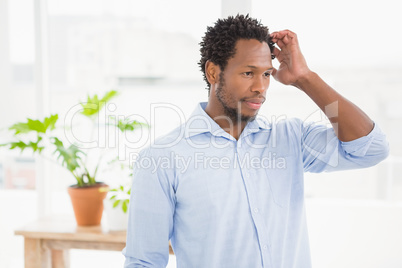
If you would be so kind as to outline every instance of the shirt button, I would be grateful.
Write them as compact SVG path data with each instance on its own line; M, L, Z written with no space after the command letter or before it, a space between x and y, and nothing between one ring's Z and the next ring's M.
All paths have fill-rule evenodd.
M264 250L267 250L268 248L267 244L266 246L265 244L263 247Z
M249 178L250 176L250 174L248 173L246 173L246 177Z
M257 213L259 212L258 208L254 208L254 212Z

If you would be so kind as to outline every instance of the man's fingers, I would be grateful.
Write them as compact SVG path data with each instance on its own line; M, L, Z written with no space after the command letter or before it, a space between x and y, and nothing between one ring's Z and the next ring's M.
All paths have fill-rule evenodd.
M290 37L288 36L290 35L285 35L282 39L283 43L286 45L290 43L292 38Z
M274 38L276 38L281 39L287 35L291 38L297 37L295 36L297 35L293 32L289 30L280 30L282 31L278 31L271 33L271 37Z
M276 41L278 42L275 42L279 47L281 50L285 48L286 44L280 39L278 40Z
M270 35L272 39L272 42L276 43L282 49L287 45L293 43L297 43L297 35L293 32L289 30L282 30L284 31L275 32Z
M286 35L286 31L277 31L279 32L275 32L271 34L271 37L277 39L281 39Z
M272 53L276 58L280 63L283 59L283 57L280 50L277 48L275 46L272 52Z

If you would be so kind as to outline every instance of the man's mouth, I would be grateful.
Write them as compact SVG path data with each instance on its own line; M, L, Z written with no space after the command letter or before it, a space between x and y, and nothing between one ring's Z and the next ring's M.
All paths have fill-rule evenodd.
M246 99L243 101L246 105L247 106L252 109L256 110L260 109L260 108L264 102L265 100L265 98L253 98L249 99Z

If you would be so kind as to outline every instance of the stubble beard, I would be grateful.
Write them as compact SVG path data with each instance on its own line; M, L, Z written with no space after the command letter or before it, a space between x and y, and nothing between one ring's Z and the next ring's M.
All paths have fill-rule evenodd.
M228 94L227 89L224 88L225 84L225 81L223 77L223 72L221 72L220 75L220 82L218 87L216 90L216 97L223 107L225 116L227 116L233 125L245 122L253 121L256 117L256 115L250 116L245 115L241 113L242 100L237 102L237 107L235 108L229 106L228 104L230 101L230 97Z

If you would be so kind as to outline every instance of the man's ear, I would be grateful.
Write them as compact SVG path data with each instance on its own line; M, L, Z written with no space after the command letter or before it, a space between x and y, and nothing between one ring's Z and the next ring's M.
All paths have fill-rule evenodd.
M206 63L205 67L205 71L208 82L212 85L218 83L219 81L219 79L220 67L212 62L208 60Z

